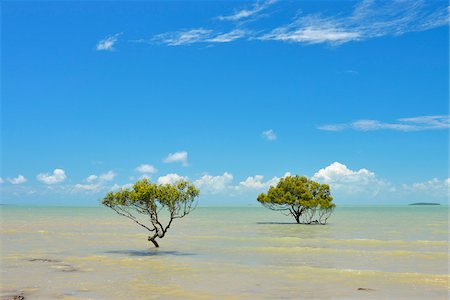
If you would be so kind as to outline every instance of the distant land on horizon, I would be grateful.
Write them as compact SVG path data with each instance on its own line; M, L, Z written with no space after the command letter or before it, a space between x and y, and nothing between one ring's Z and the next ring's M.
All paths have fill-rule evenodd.
M439 203L429 203L423 202L419 202L417 203L413 203L408 205L419 205L417 206L426 205L442 205Z

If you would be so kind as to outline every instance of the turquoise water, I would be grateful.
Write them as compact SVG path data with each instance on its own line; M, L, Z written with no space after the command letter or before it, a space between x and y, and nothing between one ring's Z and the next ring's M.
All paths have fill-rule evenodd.
M369 299L447 299L449 291L449 275L448 206L358 207L338 207L327 225L300 225L292 223L293 219L263 208L199 208L183 219L175 221L158 249L152 248L147 240L145 231L128 220L105 208L35 207L1 206L1 295L22 293L32 299L207 299L262 299L266 298Z

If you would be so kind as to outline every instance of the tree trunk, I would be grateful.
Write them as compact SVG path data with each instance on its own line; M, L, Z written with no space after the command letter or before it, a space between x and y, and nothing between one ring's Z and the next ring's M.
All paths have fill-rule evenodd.
M148 240L149 241L151 241L154 245L154 246L158 248L159 246L160 245L156 242L155 238L156 240L156 237L150 237L149 235Z
M295 216L294 214L295 219L298 224L300 224L300 214L296 214Z

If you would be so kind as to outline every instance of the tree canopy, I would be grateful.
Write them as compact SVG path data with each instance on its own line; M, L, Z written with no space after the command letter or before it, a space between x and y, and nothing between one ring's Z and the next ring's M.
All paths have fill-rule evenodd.
M147 179L143 179L136 182L132 188L124 188L114 192L108 192L102 201L102 204L112 209L118 214L128 218L147 230L152 233L148 238L156 247L160 247L155 238L163 238L171 225L174 219L181 218L189 214L195 208L197 203L196 199L199 195L199 191L193 184L183 180L178 181L172 184L160 184L152 183ZM160 214L165 209L168 213L167 221L164 225ZM145 220L148 216L150 220L144 221L138 215L146 215Z
M331 194L329 185L319 183L302 176L288 176L281 179L275 187L271 186L267 193L262 193L256 198L262 205L270 209L283 212L287 215L292 215L295 219L297 223L310 224L316 223L325 224L336 206L332 202L333 198Z

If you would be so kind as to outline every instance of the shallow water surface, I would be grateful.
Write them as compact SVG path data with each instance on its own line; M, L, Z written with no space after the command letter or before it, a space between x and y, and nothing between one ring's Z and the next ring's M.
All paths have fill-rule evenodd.
M326 226L293 224L290 218L263 208L199 208L183 219L175 220L166 237L160 241L160 249L152 248L143 229L106 208L68 207L33 207L1 206L1 278L0 295L23 294L30 299L257 299L265 298L364 299L447 299L449 294L448 206L432 207L338 207Z

